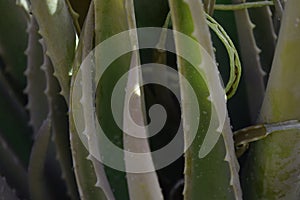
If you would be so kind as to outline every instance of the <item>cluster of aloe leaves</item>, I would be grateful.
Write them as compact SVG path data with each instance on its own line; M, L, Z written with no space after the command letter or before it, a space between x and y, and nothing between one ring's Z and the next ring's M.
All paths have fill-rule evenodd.
M243 0L79 0L0 0L0 199L114 199L121 200L132 199L193 199L250 199L300 199L300 158L298 154L300 149L300 127L281 129L256 142L251 143L248 150L237 159L232 132L247 126L292 120L300 120L300 85L298 81L300 74L300 0L275 0L271 1ZM147 139L138 140L128 136L116 125L111 110L111 94L115 85L122 75L137 64L161 63L172 67L185 77L193 87L201 110L200 116L195 116L193 107L190 103L191 95L182 84L181 78L163 77L181 93L181 106L173 94L165 88L158 85L145 85L141 90L142 95L134 100L135 110L134 115L139 123L149 122L148 109L156 103L164 106L168 117L165 125L159 134ZM174 39L177 52L188 51L196 60L200 73L179 55L159 49L144 49L128 53L115 60L106 71L98 86L93 85L90 70L81 71L82 82L77 86L75 78L84 59L97 45L116 34L128 30L143 27L165 27L181 32L200 44L205 49L200 49L188 44L183 44L175 34ZM126 173L106 166L90 154L93 143L89 134L94 120L89 111L95 112L109 139L117 146L137 151L148 151L161 148L170 141L183 121L181 129L183 144L191 138L190 122L196 117L201 117L195 140L183 155L167 167L148 173ZM201 149L211 118L213 105L217 113L225 111L225 123L216 144L207 155L201 157ZM224 96L212 93L208 86L217 87L228 80L231 75L239 78L239 68L233 69L228 67L232 57L238 60L238 54L241 62L242 74L239 86L235 85L236 94L223 105L221 100ZM83 108L82 120L85 124L85 130L76 130L72 105ZM238 53L231 51L215 32L218 28L228 33L231 45L235 45ZM128 84L140 83L144 74L128 73ZM204 50L219 66L202 64ZM207 14L219 23L209 30ZM118 96L121 102L128 100L129 96L125 89ZM81 90L81 95L77 99L71 98L73 89ZM77 131L86 136L87 149L83 144ZM123 127L128 126L128 120L123 118ZM88 96L95 92L95 102ZM162 76L153 71L151 76ZM116 44L115 48L121 48L123 44ZM124 165L128 165L125 154Z

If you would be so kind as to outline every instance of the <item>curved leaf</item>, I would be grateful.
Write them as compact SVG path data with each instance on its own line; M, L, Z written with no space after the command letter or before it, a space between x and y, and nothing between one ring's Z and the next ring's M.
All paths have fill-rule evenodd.
M0 33L0 56L3 60L5 67L6 71L12 78L13 83L18 90L25 88L26 81L25 78L24 73L26 66L26 57L24 53L27 43L27 36L26 32L27 20L27 16L24 10L20 7L16 5L16 1L8 0L0 0L0 9L1 17L0 24L1 28Z
M67 103L69 100L69 95L70 81L69 72L72 66L75 52L75 30L73 26L73 22L67 6L65 1L59 0L51 1L31 0L32 11L38 23L40 29L39 32L42 36L45 41L45 44L47 48L47 52L46 53L52 61L54 69L54 76L57 77L61 87L61 92Z
M259 111L261 107L265 91L264 79L265 73L262 69L259 56L260 50L256 45L256 43L253 32L253 28L255 27L250 20L247 8L242 10L235 10L235 16L240 48L242 65L245 78L247 95L248 97L248 104L252 123L255 123L258 117ZM233 3L244 3L246 0L232 0Z
M69 121L70 125L70 137L74 169L78 187L81 199L102 199L106 200L107 198L104 190L108 188L102 188L106 180L105 173L102 164L91 155L81 141L77 131L84 131L82 130L77 130L73 117L73 105L78 104L79 107L87 105L83 103L80 104L80 100L82 96L83 85L81 83L79 86L75 84L75 77L77 77L79 68L85 58L90 52L93 48L95 20L94 7L93 2L90 6L88 14L86 18L80 38L79 43L76 54L73 71L73 77L71 87L71 95L73 98L73 91L76 87L80 92L80 96L74 99L72 98L70 102L70 117ZM87 80L86 84L91 83L87 76ZM81 121L83 122L85 121L84 116Z
M17 200L19 199L16 195L14 190L10 188L10 187L6 182L5 178L0 177L0 194L1 198L5 199L6 200Z
M226 109L225 105L220 104L224 108L216 106L219 102L213 101L223 101L218 98L214 100L208 100L208 96L213 95L209 93L208 84L214 84L214 87L221 87L216 66L209 73L205 70L205 66L209 68L213 66L207 66L202 63L204 59L202 50L195 47L190 51L196 60L201 74L190 64L186 61L178 57L178 71L183 74L192 86L198 99L198 105L201 112L200 116L194 116L194 106L191 105L191 97L188 91L186 91L181 82L183 125L184 134L186 143L191 140L192 134L190 125L196 117L200 117L199 125L196 136L191 145L187 150L185 154L185 180L184 199L198 199L199 197L205 199L241 199L241 192L238 175L238 166L234 151L232 135L227 114L225 116L225 122L221 136L216 144L210 153L203 158L199 158L199 155L206 154L202 147L206 143L205 135L211 120L219 120L217 119L210 119L214 111L211 106L214 105L217 113L222 112L220 109ZM174 29L183 33L192 38L202 46L214 60L210 35L208 31L208 27L205 21L205 16L202 3L198 1L188 0L184 1L170 0L171 14ZM193 47L179 41L175 36L176 51L185 51ZM213 82L205 82L212 76L217 77L209 80ZM210 132L207 134L214 134Z
M44 199L48 200L52 199L50 191L48 189L46 181L45 183L44 174L44 166L47 154L48 146L50 141L51 131L51 121L50 119L46 119L40 129L37 135L35 144L33 146L28 169L29 179L29 187L31 198L35 200Z
M27 59L27 68L25 72L26 77L27 81L27 85L24 91L27 95L28 99L27 109L29 110L30 116L30 124L33 128L35 135L36 135L42 123L47 117L48 109L47 100L44 91L46 87L46 78L44 73L41 69L43 61L43 50L41 44L39 43L40 37L38 33L38 26L35 18L31 15L27 31L29 35L28 42L28 46L26 51Z
M266 138L251 145L245 166L242 172L243 188L245 192L245 199L299 199L299 188L300 162L299 155L300 133L299 129L278 131L270 135ZM286 4L274 58L265 98L263 104L260 119L261 122L266 123L279 122L294 119L300 120L300 111L299 107L300 95L300 86L299 82L300 70L299 66L300 58L297 52L300 52L300 2L296 0L288 0Z
M45 88L45 92L47 99L49 111L48 116L51 120L52 130L52 139L55 145L56 153L56 157L58 160L61 167L62 173L62 177L66 182L68 195L73 199L78 199L77 187L76 189L75 178L72 169L72 165L71 154L69 146L69 130L67 114L67 106L63 98L59 93L60 89L59 84L57 80L54 76L54 68L49 58L45 53L46 51L44 40L40 40L42 45L44 53L44 62L41 68L44 72L46 77L46 81L47 87Z
M1 136L0 139L0 157L1 161L0 166L0 173L5 175L10 185L17 189L18 193L18 195L24 197L28 198L29 197L28 186L27 188L28 183L28 179L27 172L23 165L21 163L19 159L2 138Z

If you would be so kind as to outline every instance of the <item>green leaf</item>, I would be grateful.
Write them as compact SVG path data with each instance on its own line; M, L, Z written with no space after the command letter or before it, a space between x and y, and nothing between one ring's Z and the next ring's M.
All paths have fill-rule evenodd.
M128 53L115 60L105 71L100 79L96 94L96 109L98 116L99 122L104 132L112 142L121 148L123 147L123 132L116 124L111 111L111 100L111 95L115 85L122 75L128 71L130 64L130 54ZM95 10L95 46L112 36L128 29L127 19L124 0L94 0ZM124 200L129 199L126 178L126 173L113 169L109 167L105 167L106 174L115 197L117 200L121 199ZM125 97L125 90L119 94L119 96L120 108L123 108ZM95 62L98 70L102 70L101 60L96 58ZM110 48L109 51L122 47L122 43ZM124 161L120 159L119 163L124 163ZM96 48L95 55L99 54Z
M75 52L75 30L73 25L73 21L65 1L59 0L54 1L50 1L32 0L31 3L32 11L38 23L40 29L39 32L42 36L45 42L47 49L46 53L52 61L54 69L54 76L58 79L61 89L61 93L67 102L69 101L69 97L70 81L69 72L72 66Z
M251 145L245 166L242 172L243 187L245 199L299 199L299 192L298 188L300 183L298 177L300 173L299 169L300 165L299 155L300 133L298 128L293 130L288 130L275 132L266 138ZM269 80L261 112L260 122L266 123L279 122L294 119L300 120L300 112L299 105L300 97L299 93L300 89L299 81L300 71L299 65L300 59L298 53L300 49L300 2L296 0L289 0L286 4L274 58Z
M29 179L29 188L31 199L35 200L42 199L50 200L51 198L51 194L44 178L44 167L47 154L48 146L50 141L51 131L51 121L50 119L46 119L40 129L37 135L35 144L33 146L28 169Z
M255 25L254 31L254 35L256 40L257 46L261 49L260 58L261 64L264 71L268 74L269 74L271 67L273 59L276 44L277 36L275 32L272 20L272 15L270 7L266 7L251 9L248 10L251 20ZM266 81L267 76L264 80Z
M70 122L70 137L72 153L73 163L77 184L80 196L81 199L85 200L94 199L105 200L107 199L103 191L96 187L95 186L97 179L95 172L95 170L93 164L90 160L87 160L89 153L82 143L76 131L73 119L71 117Z
M23 165L26 166L28 163L32 141L31 130L28 125L28 117L25 109L17 97L17 95L12 88L12 87L5 77L0 69L0 106L1 110L0 119L0 130L3 138L7 143L13 150L20 159Z
M216 89L222 91L217 69L215 65L205 65L201 62L206 59L204 55L211 57L214 63L214 58L210 36L206 22L202 3L198 1L186 0L187 1L170 0L171 15L174 29L183 33L192 38L202 46L208 53L207 55L202 48L188 45L194 44L180 41L175 35L176 50L179 52L189 51L197 64L193 66L182 58L178 57L178 70L186 78L193 88L195 93L200 111L200 116L195 116L195 105L191 105L191 95L180 82L182 101L183 123L184 136L186 145L192 139L192 135L191 127L194 120L198 117L200 117L199 126L195 137L191 145L187 150L185 154L185 180L184 199L198 199L199 197L205 199L241 199L241 191L238 176L238 166L234 151L232 135L229 124L226 111L226 105L221 103L224 97L212 98L207 98L218 94L209 92L208 85L213 84ZM208 135L208 138L218 141L209 153L210 146L208 146L206 133L211 120L213 120L215 131L208 134L216 134L216 138L212 135ZM225 113L225 122L222 133L218 133L217 127L218 119L215 118L211 119L215 111L219 117L223 109ZM202 148L208 147L208 151Z
M239 40L239 44L241 55L242 66L245 76L246 89L248 98L249 109L252 123L255 123L258 117L259 112L263 99L265 91L264 79L265 73L262 69L259 56L260 50L257 46L254 36L253 31L254 26L250 20L249 14L247 8L242 10L237 10L234 12L235 14L236 23ZM246 0L232 0L233 3L244 3Z
M27 39L26 28L28 19L26 14L24 10L20 7L16 5L15 1L7 0L0 0L0 9L1 17L0 24L1 28L0 33L0 56L4 63L6 71L11 78L15 88L13 89L21 90L25 88L26 81L25 78L24 73L26 66L26 57L24 53L27 43Z
M5 179L6 178L0 177L0 194L1 198L5 199L6 200L17 200L19 199L16 195L14 190L12 189L11 188L7 183Z
M68 0L70 3L75 12L78 13L79 17L78 15L78 21L80 25L81 29L82 28L85 22L87 14L88 14L89 7L92 1L90 0L79 0L81 1L75 0Z
M69 146L69 130L67 112L67 107L66 103L61 95L59 94L60 88L58 81L54 76L54 68L49 58L46 54L46 48L43 39L41 42L43 48L44 56L44 62L41 68L44 72L46 77L46 85L45 92L47 99L49 111L48 116L51 120L52 132L52 139L55 145L56 153L56 158L58 159L62 172L62 177L66 182L68 195L73 199L77 199L78 197L77 188L75 182L75 178L73 173L72 168L71 152Z
M29 35L28 42L28 46L26 51L27 57L27 68L25 72L26 77L27 81L27 85L24 91L27 95L28 99L27 108L30 114L30 121L29 123L32 127L35 135L36 135L42 123L46 119L48 112L48 106L46 96L44 92L46 88L46 78L44 73L41 68L43 61L43 50L41 44L39 43L40 37L38 33L38 26L35 18L31 15L27 31Z
M29 197L28 186L28 178L26 169L24 167L19 159L6 143L3 139L4 138L0 137L0 161L1 159L0 168L0 173L3 174L7 178L10 185L17 189L18 193L18 195L24 197L28 198ZM2 196L1 193L0 196Z
M134 51L132 54L130 66L130 70L128 74L128 79L126 85L126 89L124 110L123 129L131 133L136 133L145 138L136 138L129 135L125 131L123 134L123 141L125 153L124 152L125 167L128 172L126 177L127 179L129 194L130 199L149 199L147 200L156 199L163 199L163 197L158 180L156 172L152 171L145 173L131 173L133 166L138 165L145 164L151 169L155 170L154 164L151 156L151 152L147 136L149 135L148 131L145 127L146 118L145 111L144 95L141 88L142 78L142 74L140 69L136 70L131 70L140 65L140 56L139 51ZM133 0L128 0L125 4L128 24L130 29L136 29L136 20L134 10L134 5ZM137 152L150 153L142 158L138 163L130 161L132 152ZM133 31L130 36L131 45L139 47L137 31ZM141 130L133 129L132 123L143 125ZM133 123L131 116L133 116Z
M81 139L78 134L83 134L77 131L85 131L83 130L77 130L75 122L73 118L74 106L79 108L86 105L80 102L81 97L82 99L83 84L76 85L75 79L78 75L79 68L83 61L93 49L94 45L94 33L95 22L94 7L94 3L92 3L89 10L80 38L75 58L73 72L73 77L71 87L71 94L72 98L70 102L70 116L69 120L70 126L70 136L73 164L74 169L81 200L82 199L109 199L105 196L111 188L107 187L108 183L102 164L91 155L86 146L82 143ZM80 92L80 95L74 97L73 93L74 89ZM79 121L84 122L85 120L84 115L81 113L82 119ZM87 80L86 84L88 84L92 81L91 80ZM99 184L102 183L102 186L106 185L106 189ZM84 92L90 92L89 90ZM84 78L88 78L87 76Z

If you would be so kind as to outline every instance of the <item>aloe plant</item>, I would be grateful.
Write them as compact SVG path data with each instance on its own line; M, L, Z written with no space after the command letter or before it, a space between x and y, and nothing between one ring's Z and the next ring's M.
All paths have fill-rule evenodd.
M36 0L1 0L0 41L0 195L1 199L131 199L184 199L188 200L201 199L299 199L299 146L300 112L298 108L300 86L297 81L299 74L297 53L300 46L300 3L296 0L281 1L209 0L166 0L162 1L132 0L58 0L54 1Z

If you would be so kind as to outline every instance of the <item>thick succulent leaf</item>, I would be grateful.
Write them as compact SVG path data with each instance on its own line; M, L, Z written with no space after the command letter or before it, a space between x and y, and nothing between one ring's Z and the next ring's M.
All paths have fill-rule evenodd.
M31 140L31 131L28 125L28 117L24 106L22 90L25 88L25 79L24 72L26 64L26 57L24 53L26 48L27 38L26 29L27 17L23 9L15 4L16 1L4 0L0 2L0 9L1 15L0 26L2 27L0 31L0 61L1 59L0 68L0 114L0 130L3 138L14 151L23 164L27 165L30 152ZM17 125L11 122L17 122ZM11 38L15 35L14 39Z
M123 131L116 125L115 120L112 114L111 106L111 95L115 85L122 75L128 71L130 64L130 54L125 54L114 61L106 70L99 82L96 97L96 108L99 121L103 130L107 136L113 143L122 148L123 144ZM126 12L125 7L125 0L94 0L95 10L95 44L96 46L105 40L114 35L128 29ZM120 199L125 200L129 198L128 194L126 178L126 173L121 171L116 170L109 167L104 167L113 192L116 199ZM125 90L119 94L118 102L120 102L120 108L122 108L125 97ZM95 62L98 70L103 70L101 60L96 58ZM122 43L111 47L110 52L122 47ZM97 48L94 54L98 55ZM120 164L125 161L120 160Z
M267 6L265 7L252 9L248 9L251 20L255 25L254 31L254 35L256 40L257 45L261 50L260 57L261 65L264 71L268 74L270 71L273 59L276 43L277 36L275 32L272 20L272 14L270 9L271 8Z
M132 93L132 89L139 85L141 77L140 71L131 71L128 76L128 79L125 100L124 115L126 116L123 121L123 129L128 131L131 133L136 134L145 138L136 138L124 133L123 139L125 154L125 164L126 170L130 171L133 166L138 165L145 165L155 170L151 156L151 154L149 154L143 158L142 163L134 163L129 161L131 156L130 152L148 153L151 152L148 142L147 137L147 130L144 126L141 132L134 129L131 125L132 121L130 116L132 116L135 123L145 125L142 98L141 91L137 94L138 93ZM158 182L157 176L155 171L145 173L133 173L127 172L127 180L130 199L145 199L149 200L154 199L164 199ZM133 67L137 66L138 61L138 57L137 52L133 52L132 58L132 62L131 66ZM131 110L131 113L127 113ZM129 104L129 100L131 101ZM129 105L133 105L132 107Z
M265 73L261 66L259 54L261 49L258 49L254 36L253 31L254 26L250 20L249 14L247 9L243 9L235 11L235 16L239 41L243 71L245 75L246 88L247 92L249 108L252 123L255 123L258 117L259 112L263 99L265 91L264 79ZM232 0L233 3L244 3L246 0Z
M38 23L40 29L39 32L42 36L45 42L47 49L46 53L50 58L53 64L54 70L54 76L58 79L61 89L61 93L67 102L69 101L69 87L70 81L69 72L71 69L74 57L75 49L75 30L73 25L73 21L65 1L59 0L60 1L31 0L32 11Z
M82 143L75 128L74 121L71 117L70 120L70 135L72 154L73 162L73 166L75 173L78 188L80 196L80 199L85 200L94 199L105 200L107 199L103 191L96 187L95 186L97 179L95 172L95 169L92 162L91 161L87 159L89 155L89 153L85 147Z
M273 3L274 1L273 17L273 22L276 33L279 33L280 28L282 19L283 11L283 9L285 5L285 0L274 0Z
M123 130L129 131L131 133L137 134L145 138L136 138L131 136L124 132L123 137L123 141L125 153L125 167L127 171L127 180L130 199L163 199L163 197L158 180L155 170L147 137L148 133L145 124L146 119L145 110L144 95L141 88L142 78L141 69L136 70L131 70L128 74L128 81L127 79L124 109ZM136 29L136 21L133 0L130 0L125 3L127 16L128 25L130 29ZM145 173L131 173L132 167L135 165L139 165L142 163L153 169L153 171ZM130 152L135 152L148 153L139 164L130 161L131 156ZM140 65L140 58L139 51L134 51L132 54L130 69L134 69L135 67ZM133 31L130 36L132 46L139 46L137 32ZM132 118L135 123L142 125L142 130L136 130L132 125Z
M41 44L39 43L40 37L38 33L38 26L35 19L32 15L28 24L27 32L29 36L28 41L28 46L26 51L27 59L27 68L25 72L26 77L27 81L27 85L24 91L27 94L28 100L27 108L29 112L30 116L30 120L29 122L32 127L35 134L36 135L43 121L46 119L48 111L48 106L46 97L44 93L46 86L46 78L44 73L41 68L43 61L43 50Z
M95 148L95 138L92 136L97 132L94 125L96 122L96 117L95 113L96 113L93 99L94 95L90 95L95 93L92 74L93 70L87 66L83 66L77 76L81 76L81 87L82 91L82 95L79 101L80 101L82 108L83 113L84 129L82 133L86 137L89 151ZM94 169L97 180L94 186L100 188L104 193L107 199L114 199L111 189L106 177L103 165L92 155L90 155L86 158L91 161L93 164ZM77 86L76 84L73 85Z
M14 151L24 165L27 165L29 157L32 141L31 134L31 130L28 125L28 117L25 109L17 97L17 96L12 87L0 69L0 107L1 111L0 118L0 130L4 139L7 143ZM11 122L17 122L17 125Z
M96 119L96 113L94 101L95 91L94 79L93 75L94 70L89 65L85 65L80 68L80 70L77 75L81 77L80 82L81 84L82 94L80 101L82 108L83 113L84 129L82 133L86 138L88 144L88 148L90 152L95 148L95 138L92 136L98 131L95 129ZM95 186L101 188L105 194L108 199L114 199L111 189L106 177L103 165L92 155L90 155L87 157L93 164L94 168L97 179Z
M5 179L6 178L0 177L0 195L1 199L6 200L17 200L19 199L16 195L14 190L8 185Z
M69 0L66 0L66 3L68 7L68 9L73 20L73 24L75 29L77 33L77 35L80 35L81 29L79 22L79 14L73 9L72 5Z
M107 200L106 196L102 189L100 189L100 186L96 187L96 185L98 178L96 174L95 170L99 170L99 168L95 168L95 164L98 164L97 160L93 159L90 154L82 142L75 127L74 120L71 116L70 119L70 137L72 153L73 162L73 166L75 173L78 188L80 196L80 199L87 200L92 199ZM72 117L72 109L70 113ZM94 160L94 163L91 161Z
M27 26L27 16L24 10L20 7L16 5L16 1L8 0L0 0L0 11L1 15L0 26L1 26L0 33L0 56L3 61L5 65L6 72L12 77L12 80L18 90L25 88L25 82L26 84L24 73L26 66L26 57L24 53L27 43L26 24Z
M53 66L49 58L45 53L46 51L44 40L40 40L42 45L44 54L44 62L41 68L44 72L46 77L46 85L45 92L47 99L49 110L48 116L51 120L52 130L53 135L52 139L55 145L57 155L56 156L60 164L62 172L62 177L66 182L68 195L73 199L77 199L78 194L77 189L75 182L75 178L72 169L72 165L71 154L69 146L69 136L67 112L67 107L63 98L59 93L60 89L59 84L57 80L54 76L54 71Z
M299 157L300 133L299 129L274 132L265 139L252 144L250 148L247 161L242 172L243 188L246 199L299 199L299 186L300 162ZM273 63L260 118L260 122L268 123L284 121L294 119L300 120L300 112L299 105L300 97L299 93L300 89L299 81L300 71L299 65L300 59L298 53L300 50L300 2L296 0L287 1L284 13Z
M50 142L51 130L51 121L50 119L46 119L42 125L37 135L35 144L33 146L31 154L30 161L28 169L29 184L29 188L31 199L35 200L42 199L50 200L51 198L51 194L48 187L44 177L44 168L47 154L48 146Z
M17 189L18 193L18 195L24 197L28 198L28 186L27 188L28 182L27 184L28 179L26 170L22 164L19 159L15 154L9 147L3 139L4 138L0 137L0 161L1 159L0 168L0 174L5 174L6 178L7 178L10 185ZM0 196L2 196L1 193Z
M185 154L185 180L184 199L198 199L199 197L205 199L241 199L241 193L238 176L238 166L234 152L233 141L228 119L226 115L226 105L219 102L223 97L215 98L207 98L217 94L209 93L208 85L213 84L216 89L221 91L221 85L217 69L215 65L211 66L205 65L201 61L205 59L203 49L193 47L191 53L195 56L197 63L196 67L198 67L201 74L190 64L186 61L178 57L178 71L183 74L192 86L196 94L200 111L200 116L194 116L194 107L190 103L191 96L183 87L182 82L180 82L181 86L183 121L183 127L186 144L191 138L192 133L190 124L195 118L200 117L199 126L195 138ZM183 1L176 1L170 0L171 15L174 29L183 33L192 38L203 46L210 56L214 59L210 37L203 10L202 2L189 0ZM202 151L206 141L205 135L211 120L219 120L211 117L213 113L212 104L217 114L225 111L225 123L220 137L211 152L207 155L208 151ZM175 35L176 51L183 52L192 47L177 40ZM210 71L204 67L211 68L215 68ZM215 124L215 130L217 131L218 125ZM210 132L207 134L215 134ZM213 137L212 135L207 137Z
M150 84L144 85L142 93L144 96L146 107L146 113L148 113L153 105L157 104L162 106L165 110L167 114L166 122L158 134L148 138L151 150L159 149L170 141L174 136L178 130L180 119L180 106L173 92L175 91L179 93L178 77L174 72L175 76L171 76L168 72L167 68L159 68L148 66L142 66L142 76L146 79L150 79L161 83L162 87L158 84ZM169 9L167 0L160 1L136 0L134 4L136 16L136 22L138 27L159 27L168 28L171 24ZM170 53L160 49L166 49L167 31L162 31L159 41L160 42L152 44L158 48L152 49L148 48L139 50L142 65L152 63L162 64L176 68L175 57ZM169 198L171 188L173 188L177 181L183 178L183 169L184 161L183 156L167 166L156 171L165 198ZM149 124L152 120L151 119L147 119ZM171 54L172 59L169 58ZM167 88L162 86L169 86Z
M81 28L82 28L85 22L87 14L88 14L89 7L91 3L91 0L79 0L81 1L75 0L69 0L70 4L76 13L78 13L79 17L78 15L78 21Z
M75 85L74 78L78 76L78 71L80 66L82 62L88 54L92 51L94 44L93 45L94 31L94 17L95 19L94 10L94 4L92 3L89 10L80 38L78 46L74 63L72 84L71 85L71 94L72 98L70 102L70 136L74 170L81 199L107 199L106 194L108 194L109 189L107 189L105 194L105 188L101 187L106 180L106 176L104 170L103 165L90 154L80 139L78 131L85 131L83 130L77 130L73 117L73 107L78 104L79 108L83 106L89 104L81 104L80 100L82 97L83 84ZM74 97L72 92L77 88L80 94L78 97ZM91 83L91 79L89 79L85 84ZM85 122L84 116L80 121ZM89 90L84 92L90 92ZM91 114L90 112L85 114Z
M107 200L106 196L100 185L96 185L98 182L100 177L97 177L96 169L99 173L99 168L96 167L97 164L101 164L95 159L91 156L87 148L83 144L81 139L78 134L82 134L83 133L78 133L76 127L75 122L73 118L73 108L70 111L70 120L69 118L70 126L70 135L71 147L72 151L73 165L74 169L80 196L81 199L94 199ZM81 96L75 97L73 95L71 91L72 98L70 102L73 106L76 105L75 101L81 102L80 101ZM72 92L75 87L79 87L72 83L71 90ZM74 76L78 76L75 73ZM81 120L84 121L84 119Z

